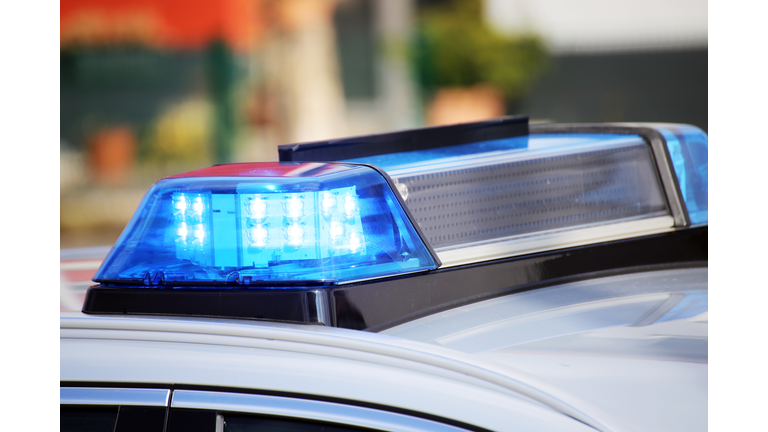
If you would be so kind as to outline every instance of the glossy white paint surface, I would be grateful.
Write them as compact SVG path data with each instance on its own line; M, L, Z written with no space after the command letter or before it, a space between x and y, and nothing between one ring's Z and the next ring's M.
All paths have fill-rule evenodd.
M576 394L626 422L634 431L707 431L708 395L708 321L707 268L694 268L630 274L583 281L525 292L464 306L407 323L387 330L382 333L457 350L519 369Z
M62 318L61 343L61 381L74 381L144 383L178 383L266 390L338 398L400 408L453 419L493 430L593 430L584 424L560 413L564 411L593 423L603 430L628 430L611 416L587 402L534 377L497 363L454 351L381 335L343 329L281 324L197 319L137 318L120 317L105 318L71 314Z

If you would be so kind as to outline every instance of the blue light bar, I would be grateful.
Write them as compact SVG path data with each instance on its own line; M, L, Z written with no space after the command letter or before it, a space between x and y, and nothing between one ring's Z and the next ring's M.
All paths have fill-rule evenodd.
M701 129L688 125L671 125L660 124L655 126L664 136L680 189L692 225L708 224L708 137Z
M277 287L310 283L341 283L423 271L437 268L438 263L418 234L385 177L371 167L347 164L297 163L262 163L221 165L161 180L150 189L133 218L93 279L101 283L186 286L271 285Z
M383 169L395 180L411 212L432 245L438 252L480 244L513 240L529 245L531 235L573 230L621 222L657 219L661 229L671 227L672 223L649 146L637 135L583 133L539 134L403 153L387 154L349 160L355 162L375 164ZM552 240L546 247L575 245L570 236Z

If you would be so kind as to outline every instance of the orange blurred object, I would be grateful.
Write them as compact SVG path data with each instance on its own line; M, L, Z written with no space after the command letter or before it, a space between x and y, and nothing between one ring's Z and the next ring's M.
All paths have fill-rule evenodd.
M333 11L338 0L272 0L269 4L272 9L271 12L276 23L281 30L287 33L291 33L314 26L320 26L328 22L332 19Z
M443 88L438 90L427 110L427 124L432 126L471 122L489 119L503 116L505 111L503 98L500 92L489 86L481 85L467 88Z
M118 185L124 185L130 181L135 160L136 142L132 129L125 125L101 130L90 137L88 145L92 173L96 181L103 184Z
M217 38L223 40L232 48L239 51L246 51L259 41L263 33L262 0L220 0L216 1L200 0L61 0L60 5L60 36L62 45L74 44L99 45L114 43L137 43L161 48L182 49L201 49Z

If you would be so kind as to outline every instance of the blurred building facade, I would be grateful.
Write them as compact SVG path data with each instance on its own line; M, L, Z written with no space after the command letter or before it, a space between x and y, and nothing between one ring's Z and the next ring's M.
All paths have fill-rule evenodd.
M405 52L414 16L413 1L355 0L128 0L62 0L61 5L60 55L61 167L61 222L62 244L75 246L99 243L97 231L116 238L146 188L158 178L216 163L240 161L276 160L278 144L413 127L420 123Z
M149 185L161 177L222 162L277 160L277 145L487 118L507 114L529 114L532 119L563 122L659 121L692 123L707 130L706 0L657 0L614 2L607 0L223 0L62 0L60 37L61 229L62 248L113 243Z
M503 34L532 30L542 36L550 53L549 69L531 88L526 98L514 104L508 111L529 114L532 119L565 122L668 122L693 124L707 131L708 123L708 9L706 0L655 0L633 1L589 0L486 0L485 16L490 26Z
M65 0L60 3L60 124L61 146L61 221L62 245L74 238L74 246L103 243L101 232L113 237L119 226L124 225L152 179L229 158L236 140L236 85L249 75L248 57L264 30L255 1L225 0L214 2L195 0Z

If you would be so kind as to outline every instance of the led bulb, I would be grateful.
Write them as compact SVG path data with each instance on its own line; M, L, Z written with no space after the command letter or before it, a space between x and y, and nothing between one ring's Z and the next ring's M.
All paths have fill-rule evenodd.
M265 248L267 246L268 232L267 228L261 224L257 224L249 230L249 239L251 242L251 246L261 249Z
M196 197L193 201L192 208L194 212L198 215L202 215L204 207L203 201L202 197Z
M203 225L201 224L197 224L193 229L193 234L194 238L197 243L203 243L205 239L205 230Z
M186 197L183 195L174 196L173 203L173 205L174 209L178 211L183 213L187 208L188 205Z
M286 238L287 244L293 247L301 246L304 240L304 229L298 222L294 222L285 229Z
M250 217L257 220L261 222L266 218L267 214L267 199L258 195L251 199L247 208Z
M344 236L345 230L344 224L338 221L332 221L330 224L329 234L332 242L336 242Z
M177 235L183 239L188 235L188 230L187 225L185 222L181 222L178 229L177 230Z
M323 214L329 214L336 208L337 204L337 199L336 195L328 191L322 192L322 197L321 201L322 209Z
M284 205L284 209L286 217L293 219L300 219L303 215L303 210L304 204L303 199L298 196L298 194L291 194L291 196L285 200Z
M358 200L353 194L349 193L344 197L344 213L346 218L349 219L354 220L354 216L358 214Z
M360 235L356 232L352 232L350 235L350 240L349 245L350 251L354 253L360 251L362 247L362 239Z

